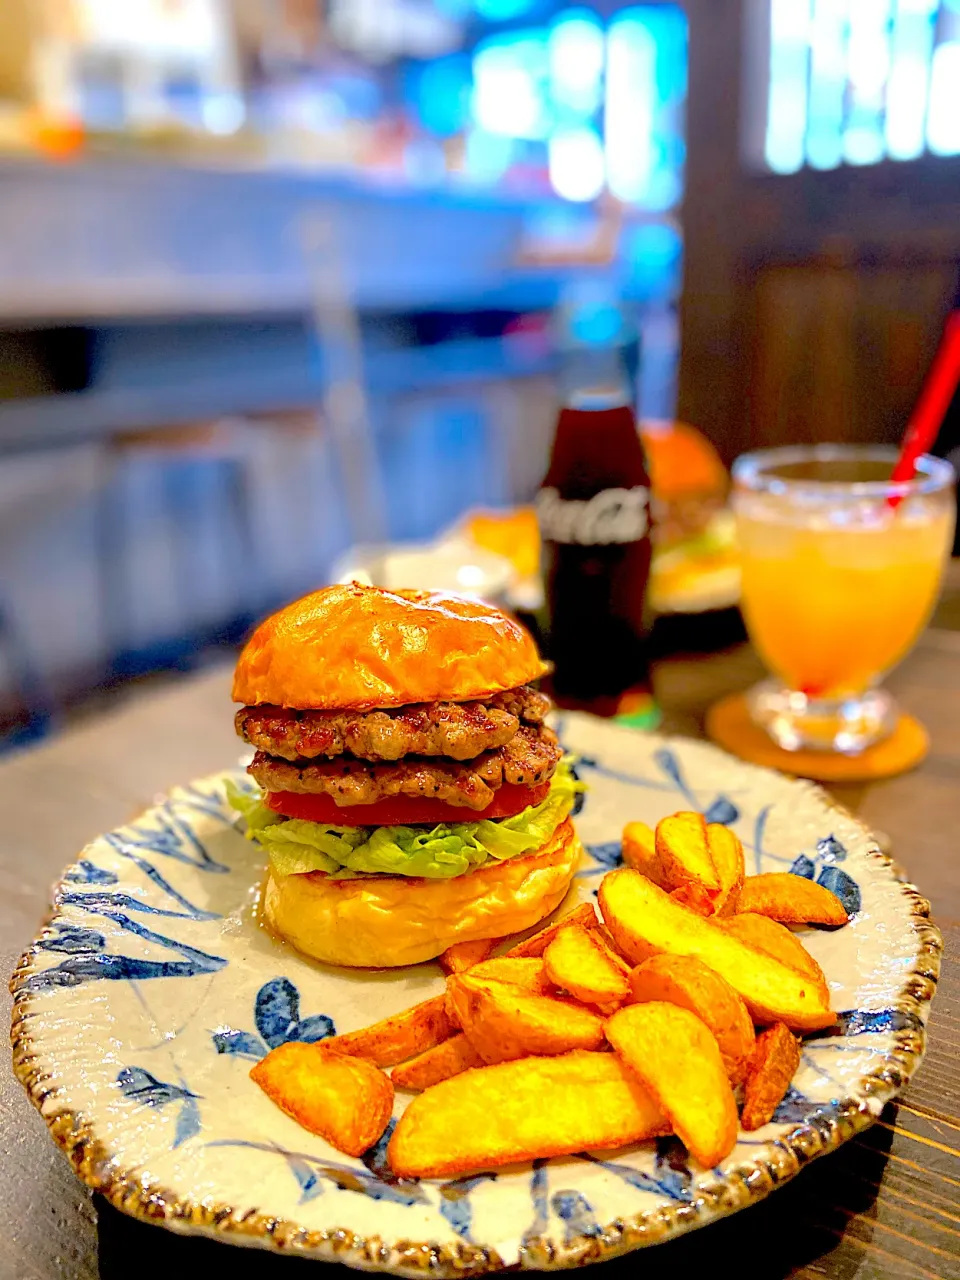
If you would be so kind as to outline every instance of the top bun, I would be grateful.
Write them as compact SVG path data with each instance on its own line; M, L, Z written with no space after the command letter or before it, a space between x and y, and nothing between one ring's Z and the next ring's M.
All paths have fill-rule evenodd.
M652 487L656 496L665 501L671 501L693 494L714 494L725 497L729 484L729 476L714 446L703 434L693 427L681 422L663 424L644 423L639 427L648 464Z
M233 700L247 705L272 704L294 709L340 709L361 711L424 702L473 700L522 685L540 677L545 670L530 634L517 622L489 605L441 592L386 589L355 584L328 586L292 603L261 623L240 655L233 682Z

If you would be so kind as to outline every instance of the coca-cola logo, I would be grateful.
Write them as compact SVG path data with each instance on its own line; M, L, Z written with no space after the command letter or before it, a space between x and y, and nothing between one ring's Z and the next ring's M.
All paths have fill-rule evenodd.
M637 542L644 537L649 527L649 490L642 485L630 489L613 488L599 492L588 500L564 500L556 488L548 487L540 490L536 503L539 526L544 540L562 544L603 545Z

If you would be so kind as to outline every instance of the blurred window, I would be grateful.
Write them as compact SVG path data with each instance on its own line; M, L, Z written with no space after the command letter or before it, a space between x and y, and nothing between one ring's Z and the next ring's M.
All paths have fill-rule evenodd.
M844 165L869 165L884 160L913 160L927 152L940 155L960 155L960 0L760 0L758 7L768 24L769 38L766 50L766 121L763 136L763 159L766 167L781 174L804 168L829 169Z

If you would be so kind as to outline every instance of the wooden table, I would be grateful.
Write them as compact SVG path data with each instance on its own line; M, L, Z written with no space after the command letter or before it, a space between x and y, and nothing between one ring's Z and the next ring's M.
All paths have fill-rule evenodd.
M931 900L947 946L941 985L933 1010L929 1055L902 1103L890 1107L874 1128L814 1165L761 1205L646 1254L604 1264L609 1280L643 1271L645 1280L717 1274L717 1263L750 1280L794 1276L868 1280L960 1278L960 859L956 855L956 820L960 813L960 632L932 629L890 683L903 704L928 724L934 741L930 757L915 774L878 785L834 788L838 798L884 835L895 854ZM0 959L9 973L48 904L48 886L86 840L133 817L163 788L222 767L237 758L226 672L221 669L140 696L34 752L0 764L0 802L5 850L0 866ZM223 1274L229 1260L231 1280L305 1274L306 1263L179 1237L122 1216L80 1187L9 1071L0 1075L0 1280L106 1280L138 1273L183 1276ZM758 678L759 664L745 645L709 657L662 662L657 679L668 731L700 734L703 712L711 701Z

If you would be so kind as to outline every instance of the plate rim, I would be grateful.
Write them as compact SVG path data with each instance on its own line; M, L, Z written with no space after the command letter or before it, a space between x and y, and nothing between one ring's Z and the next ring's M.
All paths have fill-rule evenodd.
M30 946L22 954L9 983L13 1003L11 1029L14 1073L80 1180L122 1212L147 1223L230 1243L336 1262L355 1268L415 1277L459 1277L517 1269L554 1270L604 1261L668 1240L759 1202L815 1159L832 1151L875 1122L884 1105L904 1089L924 1056L926 1044L926 1016L938 982L943 944L940 930L930 919L930 903L913 883L903 878L894 857L882 851L872 830L820 786L803 779L789 779L811 796L855 826L866 841L865 857L900 888L917 942L917 955L890 1004L911 1016L916 1025L892 1032L893 1042L879 1063L849 1086L865 1098L844 1097L833 1115L799 1123L770 1145L776 1153L741 1162L710 1183L700 1183L695 1203L663 1206L613 1220L594 1235L576 1234L559 1245L546 1234L523 1240L517 1264L506 1264L495 1249L459 1241L448 1244L406 1240L389 1243L377 1235L363 1236L347 1228L308 1229L297 1222L206 1200L198 1202L169 1188L145 1182L136 1169L123 1169L96 1133L93 1120L64 1102L66 1087L42 1062L31 1035L30 1022L42 1012L34 1007L38 995L24 984L35 971L42 936L58 914L57 903L74 863L67 867L52 887L50 903ZM669 746L681 743L734 759L712 744L686 736L650 733L643 738ZM148 817L176 788L171 789L123 826L131 826ZM782 779L790 775L737 760L751 772ZM213 782L235 771L228 767L195 781ZM80 851L78 860L96 843L97 837Z

